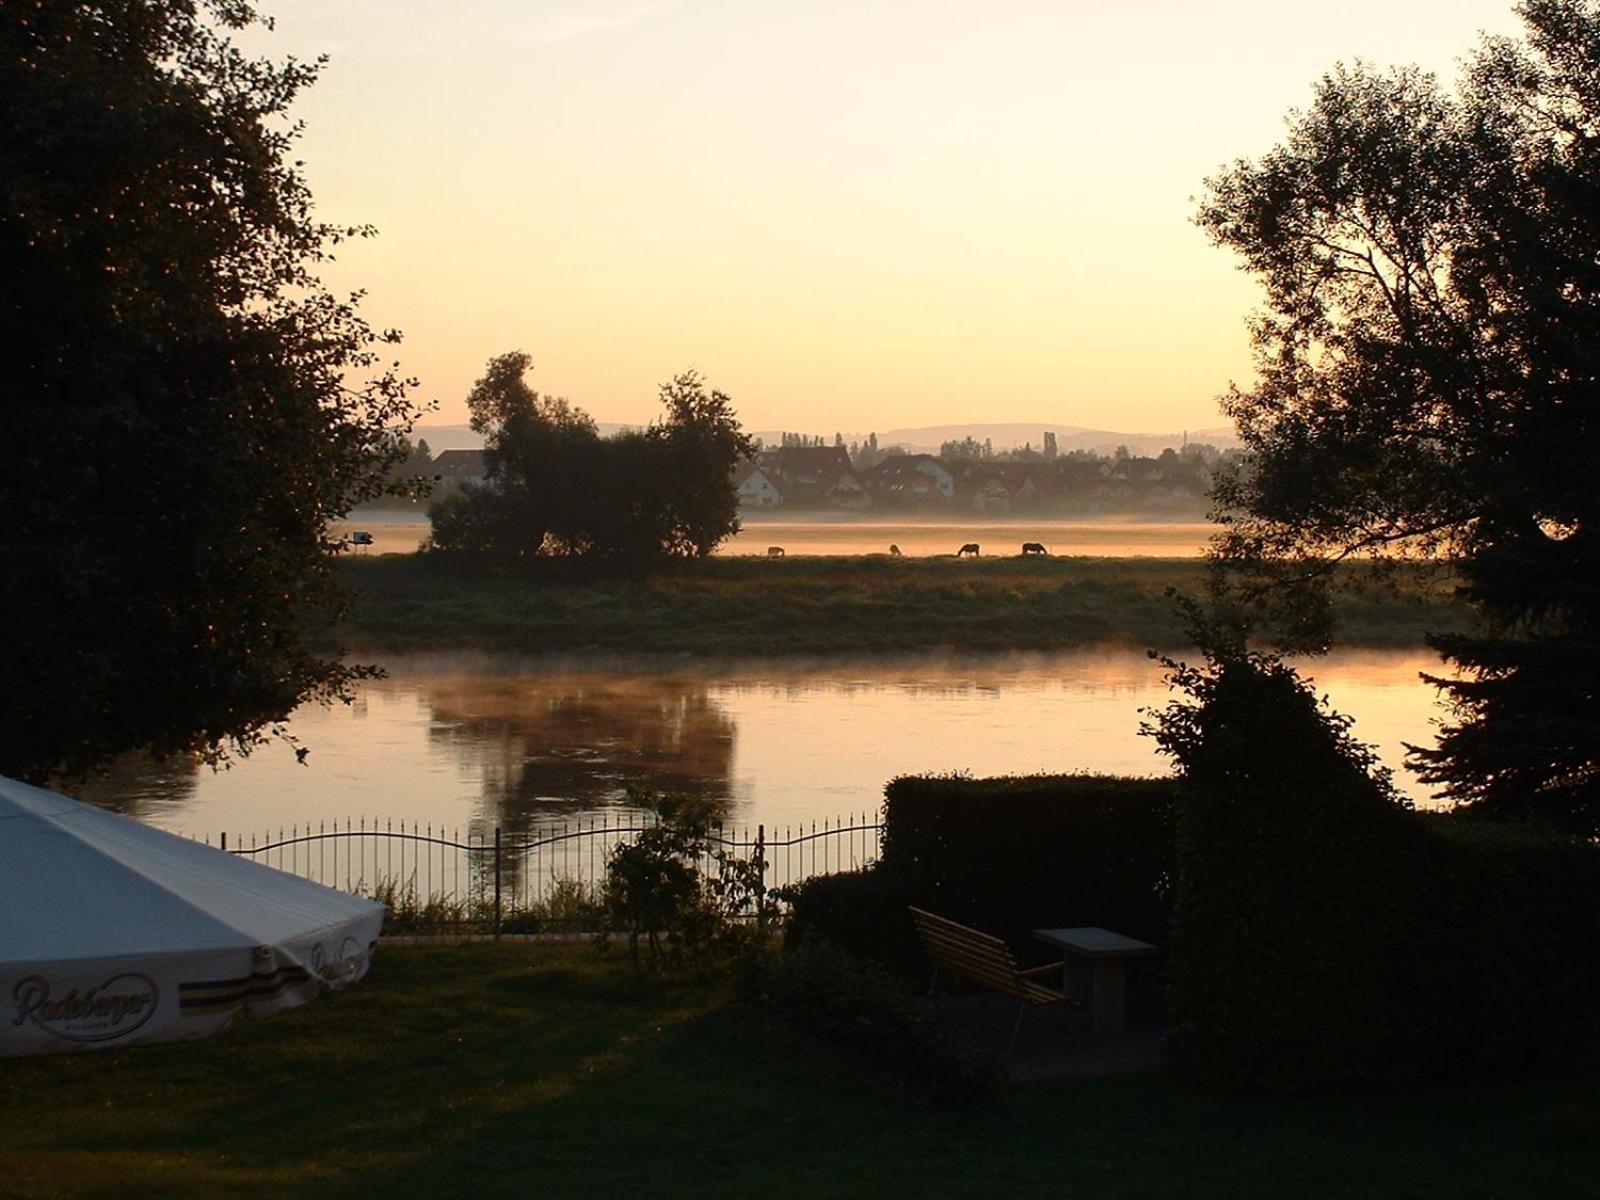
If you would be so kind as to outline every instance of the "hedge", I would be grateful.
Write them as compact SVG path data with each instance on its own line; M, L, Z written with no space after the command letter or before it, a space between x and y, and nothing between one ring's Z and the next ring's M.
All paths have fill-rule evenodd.
M1224 663L1192 685L1204 701L1166 722L1165 743L1177 749L1184 774L1178 813L1179 879L1174 921L1167 1053L1180 1072L1201 1085L1284 1093L1335 1087L1393 1085L1499 1076L1585 1057L1593 1042L1600 991L1600 851L1596 847L1449 816L1416 814L1397 801L1371 759L1290 669L1267 659Z
M1172 781L1084 775L987 778L899 777L886 787L881 863L870 871L814 880L792 891L794 935L813 930L867 957L907 970L927 970L905 908L911 903L1008 939L1024 959L1041 959L1047 951L1030 936L1034 928L1097 924L1160 944L1166 942L1174 868L1173 815L1175 787Z
M930 911L1027 945L1034 928L1097 925L1161 944L1167 939L1174 868L1173 820L1176 789L1173 781L1078 774L987 779L899 777L887 785L882 861L886 870L905 877Z

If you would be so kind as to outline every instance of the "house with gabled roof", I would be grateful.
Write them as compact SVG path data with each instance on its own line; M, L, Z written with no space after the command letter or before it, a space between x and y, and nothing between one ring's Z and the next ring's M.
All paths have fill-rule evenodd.
M978 512L997 513L1010 512L1011 497L1005 483L995 469L995 463L971 459L942 460L955 478L955 504Z
M733 466L732 479L740 509L772 508L782 504L784 498L779 487L754 459L742 458Z
M761 454L758 465L781 491L785 505L792 507L832 507L861 508L870 503L870 498L853 468L846 449L838 446L787 446L765 451Z
M1024 510L1037 508L1047 499L1054 497L1060 492L1059 478L1051 464L1040 462L1007 462L993 465L993 473L1009 495L1011 508Z
M866 487L875 500L891 504L922 506L950 500L955 496L956 480L954 473L937 457L927 454L899 454L889 456L875 466L867 475Z
M452 449L441 451L432 461L431 472L435 480L435 492L460 489L464 484L481 485L485 482L487 475L485 451L481 449Z

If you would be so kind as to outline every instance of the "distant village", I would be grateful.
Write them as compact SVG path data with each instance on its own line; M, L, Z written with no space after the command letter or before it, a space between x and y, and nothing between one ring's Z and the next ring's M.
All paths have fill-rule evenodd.
M1059 454L1054 433L1045 432L1040 445L1000 451L972 439L945 443L938 454L910 452L897 446L879 447L875 434L847 445L841 437L826 445L820 437L785 433L779 446L762 446L737 464L732 475L742 516L773 510L855 512L869 511L1082 514L1152 512L1203 512L1215 474L1240 453L1198 443L1164 450L1157 457L1134 455L1122 446L1109 455L1078 449ZM451 449L432 455L421 441L403 467L407 474L431 476L435 495L484 482L486 468L483 450Z

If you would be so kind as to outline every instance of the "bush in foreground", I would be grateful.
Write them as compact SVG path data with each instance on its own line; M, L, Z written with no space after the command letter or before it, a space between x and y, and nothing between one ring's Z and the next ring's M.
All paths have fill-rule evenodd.
M1213 650L1201 668L1172 663L1174 682L1194 703L1176 702L1158 717L1153 733L1182 770L1168 1057L1187 1078L1209 1086L1277 1092L1474 1078L1522 1071L1584 1056L1591 1044L1600 992L1600 853L1595 847L1449 817L1417 815L1398 799L1372 751L1351 739L1348 719L1328 711L1295 671L1277 659L1237 649Z

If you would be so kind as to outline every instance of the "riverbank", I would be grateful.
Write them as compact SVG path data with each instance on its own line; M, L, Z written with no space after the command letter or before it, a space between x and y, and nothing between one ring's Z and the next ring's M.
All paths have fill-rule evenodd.
M355 596L350 613L334 633L339 644L354 653L468 649L533 654L605 653L769 656L954 650L960 652L1051 651L1114 643L1181 651L1187 640L1168 588L1200 596L1207 565L1196 559L1118 558L893 558L885 555L764 559L716 558L675 563L644 579L581 577L562 564L516 574L469 569L448 560L421 554L346 558L339 569ZM1425 632L1462 628L1468 615L1445 586L1413 575L1396 591L1344 596L1336 607L1342 645L1381 648L1419 646Z

